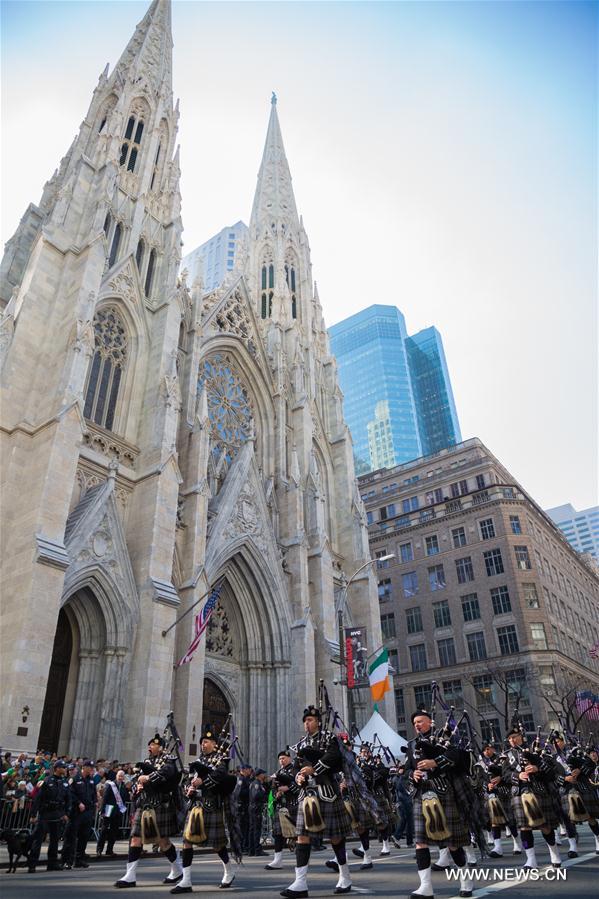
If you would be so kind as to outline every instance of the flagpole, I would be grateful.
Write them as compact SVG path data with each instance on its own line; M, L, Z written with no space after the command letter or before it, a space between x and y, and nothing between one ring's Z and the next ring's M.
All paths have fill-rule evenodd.
M162 637L165 637L168 632L173 628L195 608L202 600L213 592L217 585L211 588L198 599L179 617L166 629L162 631Z

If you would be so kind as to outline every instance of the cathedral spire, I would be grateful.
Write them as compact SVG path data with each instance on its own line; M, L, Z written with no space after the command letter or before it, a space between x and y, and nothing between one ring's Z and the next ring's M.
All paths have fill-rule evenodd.
M137 26L135 32L121 56L111 78L124 80L128 77L132 80L146 76L153 90L158 91L163 84L170 90L172 86L172 49L173 45L171 29L171 0L154 0L143 18Z
M284 225L284 229L298 228L298 217L292 185L292 180L285 152L277 111L277 97L273 91L271 102L271 111L262 160L260 168L250 221L250 232L255 238L266 229L271 233Z

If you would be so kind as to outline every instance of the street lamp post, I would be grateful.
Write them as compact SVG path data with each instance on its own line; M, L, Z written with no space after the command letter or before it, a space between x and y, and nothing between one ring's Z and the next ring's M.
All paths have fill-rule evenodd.
M337 613L338 617L339 644L340 650L340 664L342 679L340 683L346 687L347 695L347 705L348 719L347 724L350 729L353 722L354 715L353 698L351 690L348 685L348 672L346 664L345 651L344 628L344 614L348 593L348 589L357 576L361 572L370 565L374 563L384 562L396 557L394 553L390 553L379 558L371 559L364 563L353 573L345 584L342 590ZM345 681L343 681L343 668L346 667Z

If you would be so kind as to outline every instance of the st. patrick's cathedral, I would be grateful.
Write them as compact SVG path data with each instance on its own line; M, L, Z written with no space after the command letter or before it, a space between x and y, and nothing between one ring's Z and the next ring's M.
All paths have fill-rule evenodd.
M372 565L345 590L346 581L369 557L364 512L355 482L352 447L311 264L309 241L297 210L274 97L249 225L249 237L222 285L207 294L199 276L190 285L181 269L180 162L175 148L179 111L173 103L170 0L154 0L113 70L101 74L79 132L36 204L30 203L6 248L1 268L2 462L2 592L0 745L14 749L44 747L66 753L134 759L173 708L188 758L195 751L203 721L217 726L231 711L242 749L253 764L271 765L280 747L299 738L303 705L315 700L319 678L324 678L336 707L345 709L340 680L338 613L368 629L371 650L382 644ZM191 663L174 667L193 639L195 612L216 584L223 584L211 623Z

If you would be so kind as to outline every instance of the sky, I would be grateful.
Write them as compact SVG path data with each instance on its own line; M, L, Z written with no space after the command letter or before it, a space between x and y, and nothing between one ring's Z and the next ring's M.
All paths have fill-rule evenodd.
M297 203L310 239L314 275L328 326L373 303L397 304L405 316L409 334L434 324L443 337L463 438L479 437L544 509L570 501L579 510L598 503L597 156L597 3L575 2L204 2L177 0L173 3L174 93L179 99L185 254L229 224L249 218L273 92L277 93L279 115ZM113 68L149 1L2 2L1 183L2 240L9 239L29 202L35 203L86 114L96 80L108 61Z

